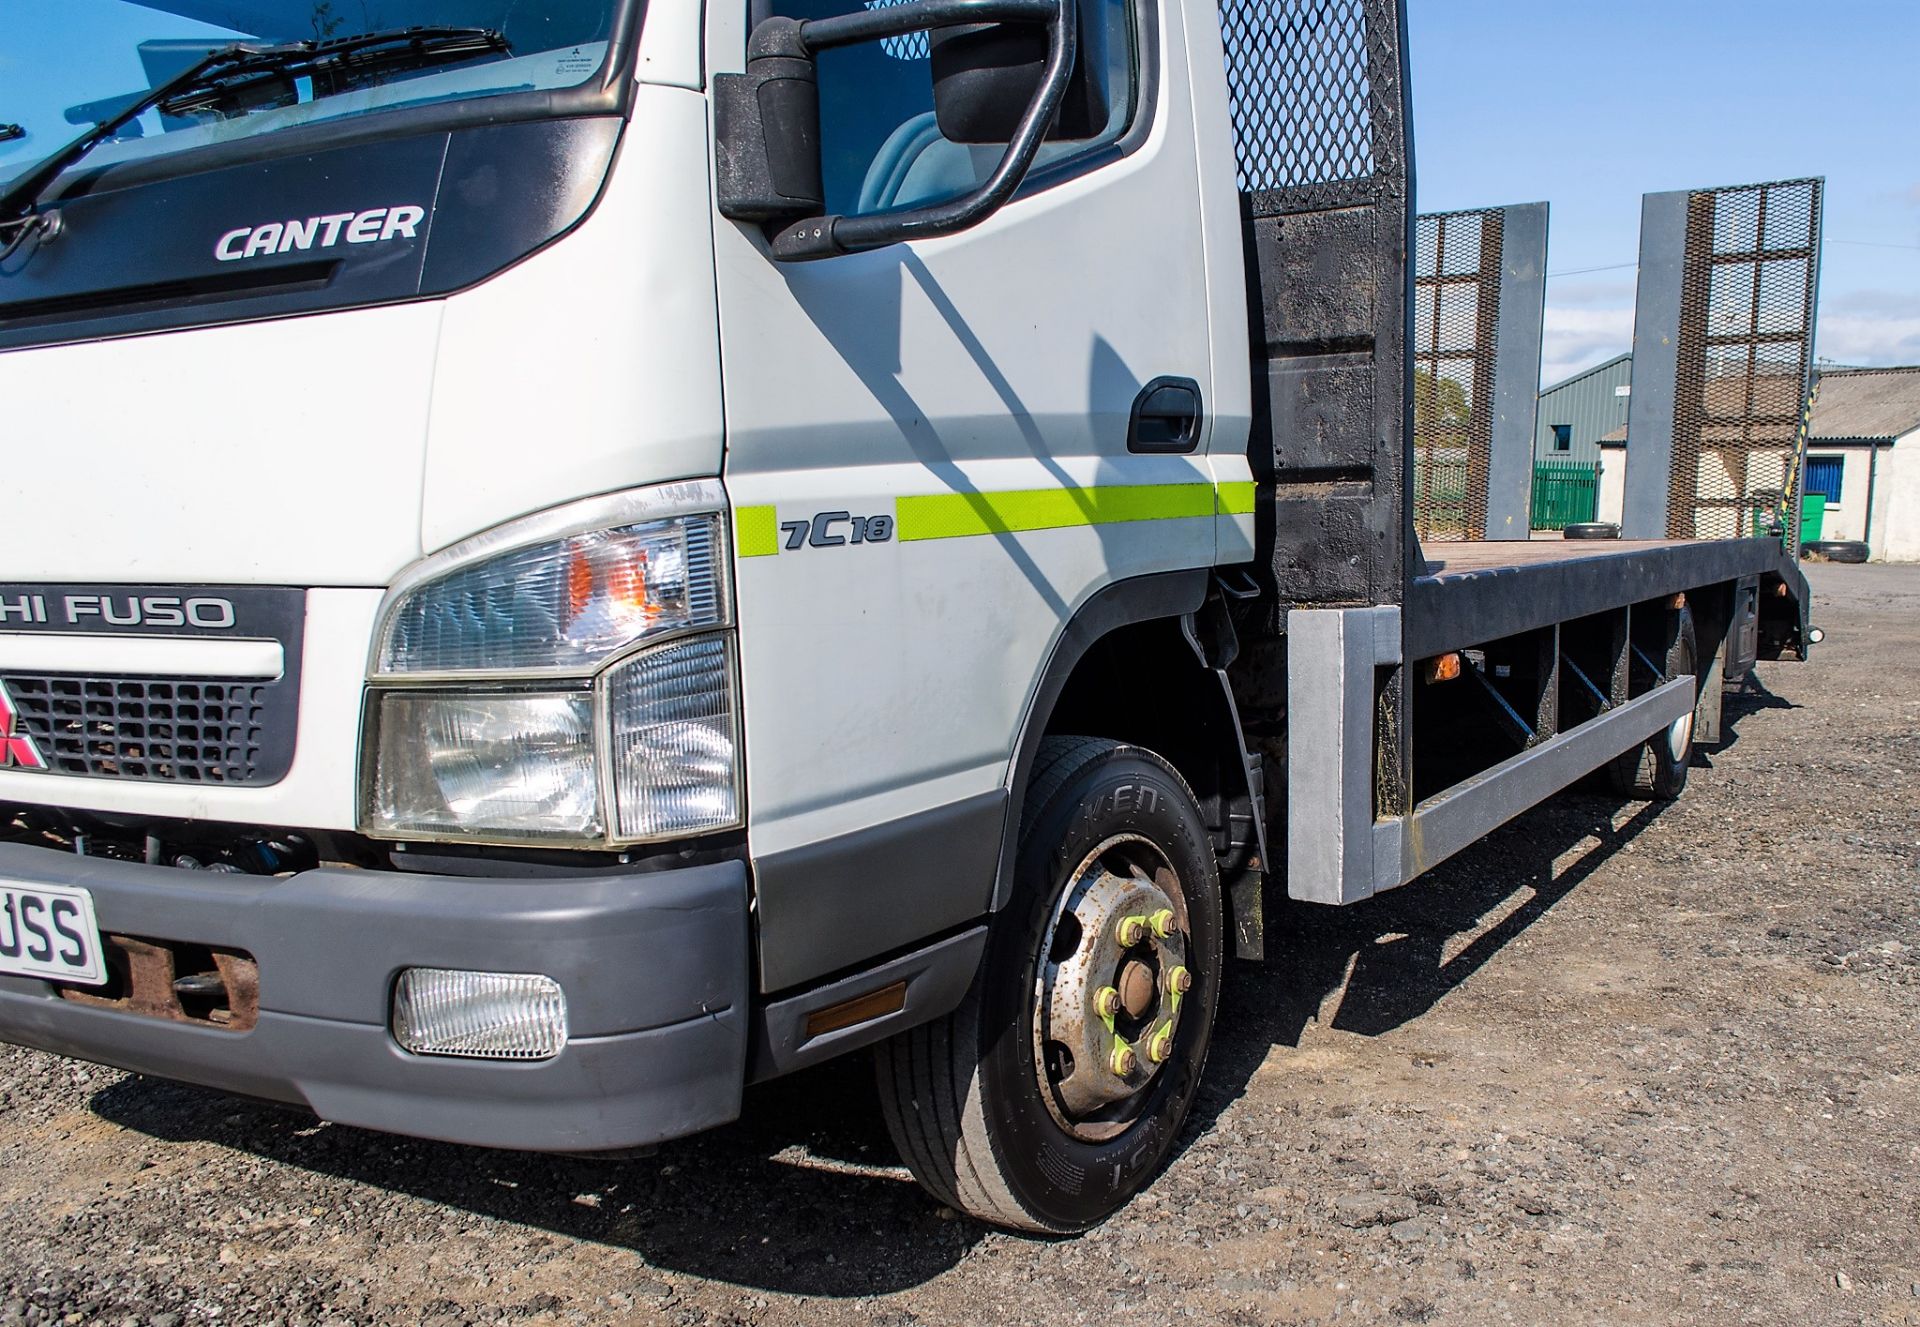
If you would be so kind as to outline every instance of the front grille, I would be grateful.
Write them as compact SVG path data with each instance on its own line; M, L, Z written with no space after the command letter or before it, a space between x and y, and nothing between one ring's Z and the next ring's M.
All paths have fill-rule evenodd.
M0 679L13 700L18 728L33 740L50 772L99 778L257 787L279 781L291 763L293 708L288 680L203 679L8 673Z

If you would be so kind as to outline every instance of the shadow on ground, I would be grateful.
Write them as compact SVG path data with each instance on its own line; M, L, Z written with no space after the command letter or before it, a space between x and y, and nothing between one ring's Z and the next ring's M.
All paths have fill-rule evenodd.
M897 1164L871 1086L870 1064L863 1054L749 1091L740 1121L637 1159L612 1161L495 1151L400 1138L320 1122L300 1111L154 1079L128 1078L94 1095L91 1109L116 1124L168 1141L206 1141L269 1160L580 1240L631 1250L653 1268L794 1295L848 1297L888 1293L924 1283L957 1263L984 1232L931 1203Z
M1569 894L1597 868L1652 824L1660 805L1623 803L1617 796L1570 792L1530 811L1410 884L1345 908L1296 903L1270 892L1268 900L1268 958L1264 964L1236 964L1223 991L1220 1025L1205 1087L1185 1137L1196 1137L1239 1097L1274 1045L1297 1046L1308 1023L1322 1018L1341 1031L1374 1037L1398 1028L1425 1014ZM1449 941L1471 932L1474 937L1448 958ZM1588 846L1556 872L1554 863L1584 843ZM1615 828L1619 813L1628 806L1633 812Z
M1723 741L1703 761L1710 767L1718 756L1733 747L1738 742L1738 723L1750 715L1769 710L1792 710L1800 707L1768 690L1756 672L1750 671L1743 679L1727 686L1723 694Z
M739 1122L636 1160L612 1162L490 1151L396 1138L325 1124L294 1112L158 1080L130 1078L94 1095L92 1109L113 1123L170 1141L208 1141L275 1161L578 1240L631 1250L653 1268L770 1291L818 1297L849 1297L894 1292L927 1282L959 1262L984 1231L939 1209L899 1170L873 1094L867 1057L860 1055L751 1090ZM1274 1045L1297 1045L1308 1022L1324 1016L1341 1031L1376 1036L1421 1017L1547 912L1656 818L1657 805L1636 806L1619 827L1621 800L1574 791L1536 808L1411 885L1342 910L1269 899L1269 962L1234 965L1224 986L1220 1023L1207 1079L1176 1155L1237 1099ZM1447 958L1449 940L1475 931L1474 938ZM1584 843L1586 848L1556 872L1555 862Z

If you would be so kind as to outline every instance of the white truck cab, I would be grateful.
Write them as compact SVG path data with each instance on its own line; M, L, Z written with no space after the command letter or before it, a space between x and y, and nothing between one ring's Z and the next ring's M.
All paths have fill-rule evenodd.
M39 67L0 142L0 396L11 498L0 543L0 1038L297 1104L344 1123L490 1146L590 1152L644 1146L733 1119L745 1084L877 1043L883 1099L907 1163L940 1199L1003 1225L1072 1231L1102 1218L1152 1175L1193 1099L1226 955L1259 953L1261 880L1332 903L1398 884L1495 823L1490 805L1426 841L1407 725L1416 662L1495 638L1441 639L1410 656L1401 610L1421 569L1404 506L1406 237L1412 202L1399 12L1393 0L1279 0L1221 9L1179 0L423 0L111 0L98 23L42 3L15 34ZM1741 579L1805 589L1774 554L1750 548L1697 570L1671 549L1618 600L1509 612L1498 639L1617 611L1613 697L1498 818L1623 752L1683 769L1698 677L1731 628ZM1787 607L1761 634L1796 645Z

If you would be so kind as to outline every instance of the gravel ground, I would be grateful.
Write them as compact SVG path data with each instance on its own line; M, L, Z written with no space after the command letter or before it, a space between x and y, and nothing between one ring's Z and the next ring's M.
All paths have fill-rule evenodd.
M894 1165L861 1061L756 1091L738 1125L619 1165L491 1153L374 1136L185 1087L0 1048L0 1327L23 1323L834 1323L1329 1322L1920 1323L1920 1039L1920 567L1822 566L1812 570L1828 640L1811 665L1763 664L1758 683L1730 701L1734 741L1694 767L1687 797L1662 811L1581 793L1558 798L1407 890L1346 911L1290 910L1276 963L1234 971L1198 1116L1168 1170L1127 1212L1080 1240L1043 1241L990 1232L934 1207Z

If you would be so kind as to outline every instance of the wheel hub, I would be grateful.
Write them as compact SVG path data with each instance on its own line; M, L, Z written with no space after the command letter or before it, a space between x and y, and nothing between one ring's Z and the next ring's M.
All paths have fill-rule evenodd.
M1130 1123L1126 1104L1151 1083L1172 1052L1183 997L1194 979L1186 966L1189 944L1185 902L1178 877L1163 854L1145 838L1128 834L1105 841L1082 862L1064 890L1047 933L1035 995L1036 1067L1044 1099L1060 1125L1087 1139L1111 1136Z
M1156 994L1154 973L1148 964L1136 959L1129 959L1123 966L1116 984L1122 1007L1131 1018L1138 1019L1148 1011Z
M1686 761L1691 744L1694 724L1694 713L1690 711L1670 724L1667 735L1668 748L1671 758L1676 762Z

